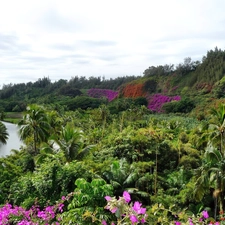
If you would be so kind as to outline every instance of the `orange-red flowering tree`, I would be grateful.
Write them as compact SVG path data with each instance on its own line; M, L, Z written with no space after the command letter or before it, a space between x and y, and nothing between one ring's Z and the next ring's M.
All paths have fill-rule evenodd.
M139 97L144 97L146 96L146 92L144 91L144 87L143 89L144 84L140 83L138 84L129 84L124 87L121 92L124 97L130 97L134 98Z

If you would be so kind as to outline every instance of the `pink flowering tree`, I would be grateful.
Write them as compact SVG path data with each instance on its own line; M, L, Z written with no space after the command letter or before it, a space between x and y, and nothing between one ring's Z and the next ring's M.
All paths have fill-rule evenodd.
M155 95L148 97L148 109L152 110L150 111L158 112L162 112L162 108L163 104L173 101L180 101L181 99L181 97L179 96L168 96L159 94L155 94Z
M93 89L89 89L87 93L89 97L98 98L103 98L103 97L107 98L109 102L113 100L118 96L118 92L116 91L111 90L107 89L99 89L91 88Z
M147 216L146 212L146 208L143 208L141 203L137 201L133 203L131 203L131 199L130 195L127 191L123 191L123 196L118 199L116 199L116 197L105 196L106 201L107 199L107 204L104 208L108 210L115 215L117 219L118 220L110 223L109 224L113 225L114 224L120 225L124 224L133 224L131 225L140 224L144 224L146 221ZM101 224L106 225L109 223L107 221L103 220Z
M147 221L147 217L146 208L142 207L141 203L137 201L131 202L130 194L126 191L123 191L123 196L118 198L107 195L101 200L107 200L107 204L103 210L103 206L100 215L96 214L96 208L99 204L95 201L95 210L91 212L92 207L91 203L84 211L80 209L78 200L79 201L87 201L88 196L85 194L79 195L79 192L75 192L62 197L55 205L46 207L42 209L37 205L32 206L30 209L24 209L23 207L6 204L0 208L0 225L14 224L23 225L54 225L81 224L79 225L90 224L115 225L157 224L180 225L220 225L224 224L224 214L222 213L219 218L220 222L209 216L208 211L204 210L200 213L196 215L191 215L182 211L178 213L165 208L160 204L153 205L148 213L152 212L156 219ZM69 201L71 197L74 198L77 194L76 203L71 202L67 210L71 210L70 214L63 212L65 201ZM93 184L92 189L88 191L98 192L97 195L106 193L103 189L93 188L97 184ZM87 183L82 183L84 184L83 188L88 188ZM108 216L106 211L110 212L113 217ZM174 220L171 220L171 215L174 215ZM104 182L99 186L106 186ZM94 182L99 182L101 180L94 180ZM78 204L75 208L72 204ZM92 220L85 221L89 218ZM168 218L168 212L170 215Z
M0 209L0 224L3 225L9 224L28 225L35 225L44 224L59 225L61 220L60 214L63 212L64 205L64 201L68 199L68 195L67 198L63 199L63 198L54 205L52 206L46 206L46 207L42 209L37 205L32 206L30 209L26 209L22 207L18 206L13 206L10 204L6 204L2 207Z

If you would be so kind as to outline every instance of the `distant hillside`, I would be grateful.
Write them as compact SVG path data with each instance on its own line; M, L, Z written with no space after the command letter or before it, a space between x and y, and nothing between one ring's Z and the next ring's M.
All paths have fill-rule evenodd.
M106 80L104 77L92 77L88 78L75 76L68 81L61 79L53 83L48 77L40 78L35 82L3 85L3 87L0 91L0 111L14 111L19 112L25 109L27 104L33 103L46 104L57 104L72 110L79 107L85 109L89 107L97 107L98 105L107 103L107 99L99 99L99 97L107 97L96 94L97 92L93 90L90 93L89 89L100 89L100 93L111 93L110 102L114 99L128 98L134 98L141 97L147 100L148 108L160 112L189 112L194 109L198 111L204 110L206 105L218 104L216 102L224 100L225 94L225 51L216 48L207 52L206 56L203 56L202 61L192 61L190 57L185 58L182 63L176 66L165 64L167 65L151 66L143 71L143 76L129 76ZM115 98L115 92L118 92L118 96ZM166 103L163 110L162 106Z
M27 104L35 103L44 104L61 104L65 106L73 104L72 99L78 96L85 96L88 90L92 88L108 89L112 90L116 90L123 84L139 78L141 77L136 76L128 76L120 77L113 79L106 79L99 77L92 77L88 78L75 76L68 81L64 79L61 79L53 83L48 77L40 78L35 82L22 83L16 84L11 84L3 85L2 90L0 90L0 111L5 111L9 112L14 111L19 112L25 110ZM85 99L82 97L81 101Z
M218 101L223 101L225 96L225 51L216 48L207 52L206 56L203 57L202 62L198 61L192 61L191 58L185 58L183 63L178 64L175 69L173 65L161 65L156 67L152 66L145 70L143 77L137 79L126 84L121 85L120 90L120 97L129 97L133 98L138 97L154 98L159 97L158 101L162 103L172 101L171 97L180 96L181 100L184 99L186 103L192 101L192 107L189 109L195 108L197 109L204 108L206 104L209 106L214 104ZM174 102L170 107L174 106ZM168 103L167 106L169 108Z
M171 95L176 94L180 94L184 93L185 95L191 92L185 90L190 90L194 92L198 91L208 93L210 92L219 85L219 81L224 77L225 73L225 51L220 50L222 49L215 48L215 50L208 51L206 56L203 56L202 62L198 61L192 61L190 57L184 59L184 62L179 64L174 69L174 65L161 65L156 67L152 66L145 70L143 77L131 82L129 85L136 83L137 84L143 84L143 90L149 94L154 93L162 93Z

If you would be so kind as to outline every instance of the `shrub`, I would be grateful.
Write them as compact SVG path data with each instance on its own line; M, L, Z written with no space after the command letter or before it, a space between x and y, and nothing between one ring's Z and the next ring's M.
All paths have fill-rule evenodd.
M150 94L156 92L157 86L157 82L154 80L147 80L144 84L143 88L144 90L145 91L149 93Z
M162 110L166 112L167 113L175 113L179 112L182 113L187 113L191 112L191 111L195 106L194 102L192 102L194 101L188 98L185 98L179 101L175 101L169 102L167 103L162 106Z
M98 108L100 105L105 103L102 99L98 99L90 97L84 96L77 96L76 98L72 98L62 103L69 108L68 109L70 110L74 110L79 108L84 110L90 108Z
M144 97L138 97L133 100L134 101L134 105L137 106L142 106L143 105L147 107L148 103L147 99Z

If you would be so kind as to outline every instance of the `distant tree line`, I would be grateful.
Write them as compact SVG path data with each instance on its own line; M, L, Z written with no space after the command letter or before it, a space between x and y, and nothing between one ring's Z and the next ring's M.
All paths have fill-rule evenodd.
M68 108L74 108L80 100L76 100L70 99L79 96L85 95L86 91L91 88L96 88L116 90L123 84L139 78L139 76L126 76L120 77L107 79L99 77L91 77L87 78L83 76L80 77L76 76L69 79L71 80L60 79L54 82L51 82L50 78L46 77L40 78L37 81L33 82L14 84L3 84L2 88L0 91L0 111L23 111L26 109L26 105L36 103L43 104L56 103L60 102L64 105L68 102ZM88 102L92 102L89 106L95 106L100 104L98 100L86 97L85 100ZM89 104L85 103L80 108L87 108Z
M108 89L117 90L119 86L120 86L124 83L126 83L136 79L140 78L140 76L128 76L118 77L114 79L113 78L107 79L99 77L91 77L87 78L83 76L79 77L75 76L68 81L64 79L61 79L52 83L48 77L40 78L35 82L22 83L16 84L4 84L0 92L0 98L3 99L12 97L13 95L18 96L22 95L22 96L26 95L30 97L35 97L47 94L52 94L52 92L59 93L67 95L75 95L72 93L78 89L88 89L93 88Z
M33 82L14 84L3 84L2 88L0 91L0 112L12 112L10 111L20 112L25 110L28 104L57 104L71 110L79 108L83 109L90 108L94 108L106 103L105 99L95 99L87 96L88 90L92 88L103 89L107 89L116 91L121 90L121 87L125 87L131 82L138 84L143 84L143 91L150 95L156 93L161 93L173 96L174 95L189 95L195 91L202 91L203 94L205 89L207 89L207 93L211 91L213 86L213 94L218 98L225 96L225 83L224 79L225 69L225 51L216 47L214 50L208 51L201 61L194 61L189 57L185 58L183 62L175 66L173 64L169 64L156 66L151 66L144 71L143 76L128 76L106 79L100 76L96 77L91 76L90 78L76 76L71 78L70 80L60 79L58 81L52 82L49 77L39 78L37 81ZM170 105L166 107L171 111ZM193 91L186 91L191 89Z
M165 76L174 73L181 76L189 74L191 72L195 71L195 82L209 81L209 83L213 83L221 79L223 76L225 72L225 51L218 48L218 47L214 47L216 48L207 52L206 56L203 56L201 61L198 60L194 61L189 57L184 58L184 61L175 66L174 64L168 64L156 66L151 66L144 71L144 77L159 76Z

